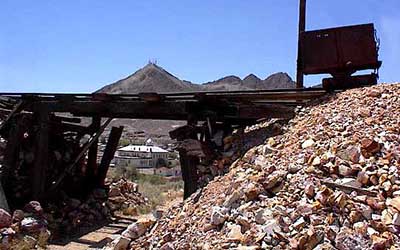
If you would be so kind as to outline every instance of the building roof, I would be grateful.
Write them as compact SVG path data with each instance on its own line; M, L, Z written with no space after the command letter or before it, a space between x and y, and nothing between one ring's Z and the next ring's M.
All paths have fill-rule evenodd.
M162 153L168 153L168 151L161 148L157 146L153 146L137 145L129 145L125 147L119 149L119 151L139 152L145 152Z
M140 159L138 160L147 159L153 159L150 157L146 157L130 156L121 156L117 155L113 157L115 158L113 159Z

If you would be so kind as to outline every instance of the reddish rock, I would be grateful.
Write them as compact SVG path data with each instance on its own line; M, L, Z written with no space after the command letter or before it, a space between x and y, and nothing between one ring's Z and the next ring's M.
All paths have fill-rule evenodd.
M118 187L112 186L111 188L110 186L109 194L108 192L109 197L113 197L120 196L121 194L120 189Z
M354 163L358 163L360 158L360 153L358 148L354 146L350 146L345 149L340 150L337 152L337 156L342 159L348 161L350 161Z
M12 221L15 222L19 222L23 220L25 216L24 212L21 210L16 210L13 212Z
M4 228L10 226L12 222L12 218L10 214L5 210L0 208L0 228Z
M381 92L379 91L380 90L370 89L367 94L368 97L381 97Z
M348 155L351 162L352 161L353 163L357 163L359 162L360 154L360 153L357 147L352 146L352 147L347 148Z
M374 140L367 138L363 138L361 142L361 151L364 157L369 157L376 153L380 151L380 144Z
M43 209L38 201L30 201L29 203L25 205L24 210L25 211L29 213L31 213L35 215L42 215L43 213Z
M307 197L310 198L314 197L315 193L315 188L313 184L311 183L310 183L306 185L304 191Z
M365 171L360 171L357 176L357 181L364 185L368 184L369 180L369 177Z

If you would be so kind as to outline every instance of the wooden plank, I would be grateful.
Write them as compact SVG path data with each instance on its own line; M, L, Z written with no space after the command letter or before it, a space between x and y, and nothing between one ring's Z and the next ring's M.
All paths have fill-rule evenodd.
M103 117L109 117L147 119L171 119L178 118L179 120L183 120L187 118L186 106L186 102L166 102L161 104L155 103L150 103L142 101L137 101L131 102L127 101L109 102L81 102L77 101L68 103L63 103L56 101L46 101L47 104L52 112L70 112L77 115L89 116L93 116L97 115Z
M36 113L37 118L39 126L39 130L36 136L37 136L35 148L35 160L33 169L32 174L32 195L35 200L39 199L44 192L45 188L46 178L46 172L48 161L49 146L48 148L49 140L49 113L46 105L37 104L39 105L35 105Z
M15 167L18 156L20 143L24 133L25 132L23 128L24 117L17 117L20 119L15 119L14 118L15 122L11 124L7 137L6 136L7 141L6 148L5 148L3 164L1 174L1 181L3 185L4 189L8 190L9 184L9 174L11 170Z
M21 100L14 106L14 107L12 111L11 111L7 117L0 125L0 130L1 132L6 125L7 125L10 120L14 115L22 110L25 104L25 101Z
M107 143L106 147L103 154L100 165L99 164L99 169L97 177L97 185L99 186L103 186L109 167L110 164L113 158L118 146L123 130L124 126L119 126L121 127L112 127Z
M102 95L106 97L107 100L129 99L140 99L140 94L112 94L96 93L92 94L88 93L72 93L68 94L62 93L28 93L18 92L20 93L1 92L0 95L4 100L4 98L15 99L29 99L35 96L40 97L43 101L44 99L51 100L49 99L69 100L80 99L78 100L102 99L106 98L97 98L96 96ZM236 94L259 93L290 93L294 92L298 93L309 92L327 92L322 88L311 88L295 89L291 88L289 89L280 89L258 90L247 90L225 91L199 91L183 92L161 93L156 93L164 98L171 99L175 99L178 97L188 97L192 98L197 95L229 94Z
M54 121L64 122L75 123L81 123L81 119L77 117L69 117L59 116L52 114L51 116L51 120Z
M243 119L252 119L257 120L261 118L285 118L283 119L293 118L295 114L294 109L294 107L288 107L284 105L243 105L238 108L238 113L236 117L231 117L234 118L239 117Z
M88 153L87 168L87 176L89 181L92 180L94 181L96 174L97 176L98 167L97 163L98 145L98 139L92 142L94 143L90 146ZM92 123L90 126L94 131L98 131L100 129L101 123L101 117L96 116L92 118Z

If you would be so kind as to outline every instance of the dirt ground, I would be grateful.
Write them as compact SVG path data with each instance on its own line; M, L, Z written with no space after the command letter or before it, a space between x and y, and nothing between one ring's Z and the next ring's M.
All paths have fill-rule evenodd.
M93 231L87 233L77 237L50 244L47 249L50 250L89 250L102 249L107 243L111 241L125 230L130 224L134 222L140 218L145 218L153 215L150 213L133 217L129 216L119 216L114 218L111 222L93 229ZM178 196L171 200L169 200L162 206L157 209L167 210L170 207L181 202L182 200L182 196Z
M101 249L117 235L127 228L127 226L137 220L137 218L131 217L116 217L113 221L90 232L79 237L64 240L64 241L51 244L48 248L50 250L76 250L97 249Z

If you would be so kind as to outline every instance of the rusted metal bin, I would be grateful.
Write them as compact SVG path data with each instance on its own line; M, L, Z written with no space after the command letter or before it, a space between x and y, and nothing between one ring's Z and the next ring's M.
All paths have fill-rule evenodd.
M302 70L304 74L315 74L328 73L335 77L337 75L345 75L349 76L358 70L373 69L378 69L382 63L378 59L378 53L377 44L375 38L375 31L373 23L358 25L333 28L302 32L301 37L302 57Z

